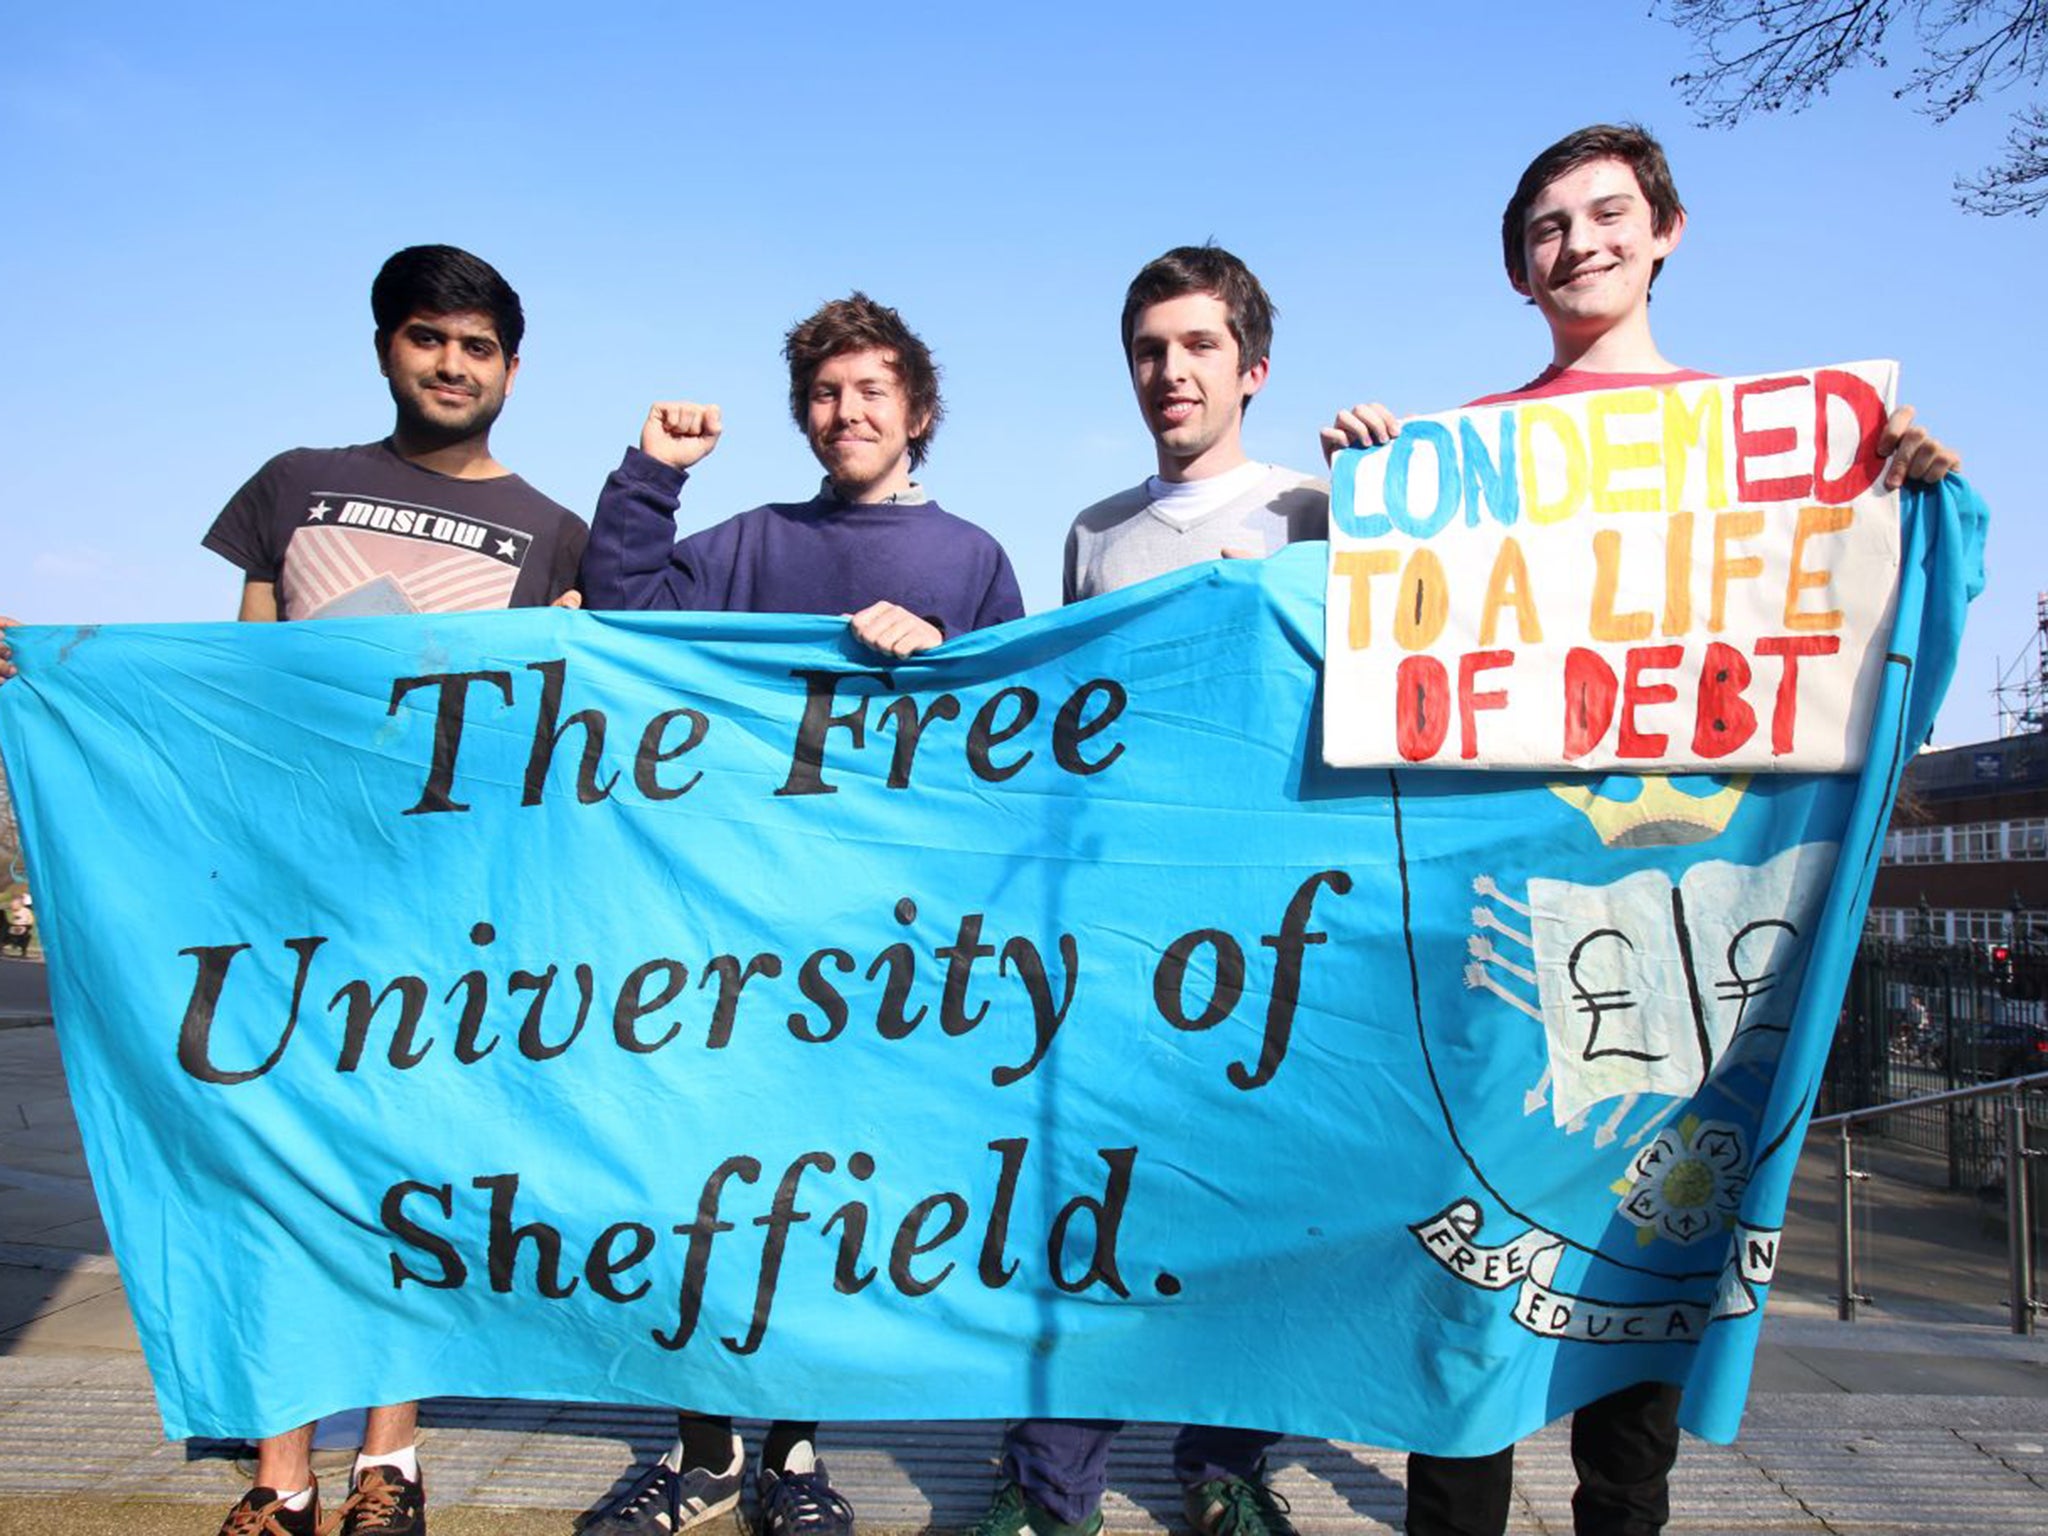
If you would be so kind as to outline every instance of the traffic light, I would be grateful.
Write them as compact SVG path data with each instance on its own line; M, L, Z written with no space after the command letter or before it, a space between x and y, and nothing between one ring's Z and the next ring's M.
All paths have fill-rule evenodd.
M2011 948L2003 944L1994 944L1988 949L1993 979L2001 987L2009 992L2014 980L2014 972Z

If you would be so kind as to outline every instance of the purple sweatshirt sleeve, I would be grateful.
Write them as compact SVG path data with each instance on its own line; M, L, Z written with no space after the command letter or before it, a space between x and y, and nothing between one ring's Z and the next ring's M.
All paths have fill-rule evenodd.
M974 629L986 628L1023 617L1025 611L1018 582L1006 553L999 548L996 552L996 567L974 618Z
M585 607L598 610L673 610L701 608L700 578L687 559L687 545L676 541L675 514L687 473L667 465L635 448L628 449L619 467L608 478L598 500L581 566L580 583Z

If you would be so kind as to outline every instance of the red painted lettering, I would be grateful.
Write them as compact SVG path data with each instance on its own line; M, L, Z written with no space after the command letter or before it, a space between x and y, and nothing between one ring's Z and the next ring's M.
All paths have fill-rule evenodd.
M1813 494L1818 503L1841 506L1868 490L1883 469L1884 459L1875 449L1887 417L1882 399L1864 379L1841 370L1821 369L1815 375L1816 446ZM1843 475L1835 480L1827 477L1828 404L1831 399L1843 401L1854 414L1858 436L1856 451Z
M1564 676L1564 756L1569 759L1583 757L1601 742L1612 721L1617 693L1617 681L1614 672L1600 655L1585 647L1574 647L1567 654Z
M1765 637L1756 642L1755 651L1759 656L1781 656L1784 663L1776 695L1772 718L1771 745L1774 756L1792 752L1795 732L1799 662L1802 657L1831 655L1839 651L1841 642L1838 635L1819 635Z
M1745 426L1745 404L1752 398L1790 388L1810 385L1804 374L1791 376L1750 380L1736 386L1733 392L1733 413L1736 448L1736 478L1737 500L1744 505L1804 498L1810 494L1813 476L1805 474L1762 480L1750 479L1749 460L1778 455L1797 448L1797 432L1790 426L1754 429Z
M1647 671L1669 671L1678 665L1683 655L1683 647L1678 645L1633 647L1626 654L1616 755L1624 759L1654 758L1664 754L1668 745L1668 734L1639 732L1636 721L1636 708L1674 702L1677 697L1676 687L1669 683L1645 683L1642 675Z
M1695 730L1692 743L1694 755L1707 758L1720 758L1744 745L1756 731L1756 714L1743 696L1753 674L1746 657L1736 648L1719 641L1709 643L1699 681Z
M1506 691L1474 692L1474 684L1478 673L1512 665L1514 653L1508 649L1466 653L1460 660L1459 683L1459 699L1462 759L1469 761L1478 756L1476 717L1478 710L1502 710L1508 701Z
M1449 727L1449 697L1448 676L1441 662L1425 653L1405 656L1396 671L1396 723L1398 748L1405 760L1418 763L1433 758L1443 745Z

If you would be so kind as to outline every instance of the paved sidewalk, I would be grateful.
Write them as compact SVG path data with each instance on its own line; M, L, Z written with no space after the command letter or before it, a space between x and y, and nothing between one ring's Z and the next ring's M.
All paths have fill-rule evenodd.
M0 954L0 1029L30 1025L47 1025L50 1021L50 1005L45 967L41 960Z
M2003 1330L1997 1237L1976 1201L1887 1180L1863 1287L1880 1297L1856 1326L1833 1321L1827 1147L1803 1162L1744 1431L1734 1447L1689 1441L1674 1484L1674 1533L1815 1532L1870 1536L1925 1532L2048 1533L2048 1338L2018 1338ZM240 1485L232 1446L165 1442L84 1167L50 1028L0 1028L0 1534L56 1531L144 1536L211 1536ZM565 1534L628 1467L663 1443L669 1421L659 1412L567 1404L443 1400L427 1405L425 1446L437 1536ZM986 1507L999 1428L995 1424L829 1425L824 1453L870 1535L963 1527ZM1305 1536L1398 1530L1404 1458L1372 1447L1290 1439L1274 1455L1275 1478ZM1164 1427L1135 1425L1118 1444L1106 1522L1117 1535L1182 1529ZM1564 1430L1553 1425L1519 1455L1513 1533L1569 1532L1571 1475Z

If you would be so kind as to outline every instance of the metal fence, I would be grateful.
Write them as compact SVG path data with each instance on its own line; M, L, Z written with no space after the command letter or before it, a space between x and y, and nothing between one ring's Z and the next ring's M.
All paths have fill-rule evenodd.
M2048 946L1949 945L1869 939L1860 946L1815 1114L1825 1115L1960 1089L2048 1068ZM1932 1152L1946 1159L1949 1188L1985 1192L2004 1187L2007 1110L1997 1098L1930 1105L1889 1114L1860 1134ZM2048 1088L2024 1096L2030 1144L2048 1146ZM2033 1223L2038 1232L2048 1223L2041 1199L2033 1201Z

